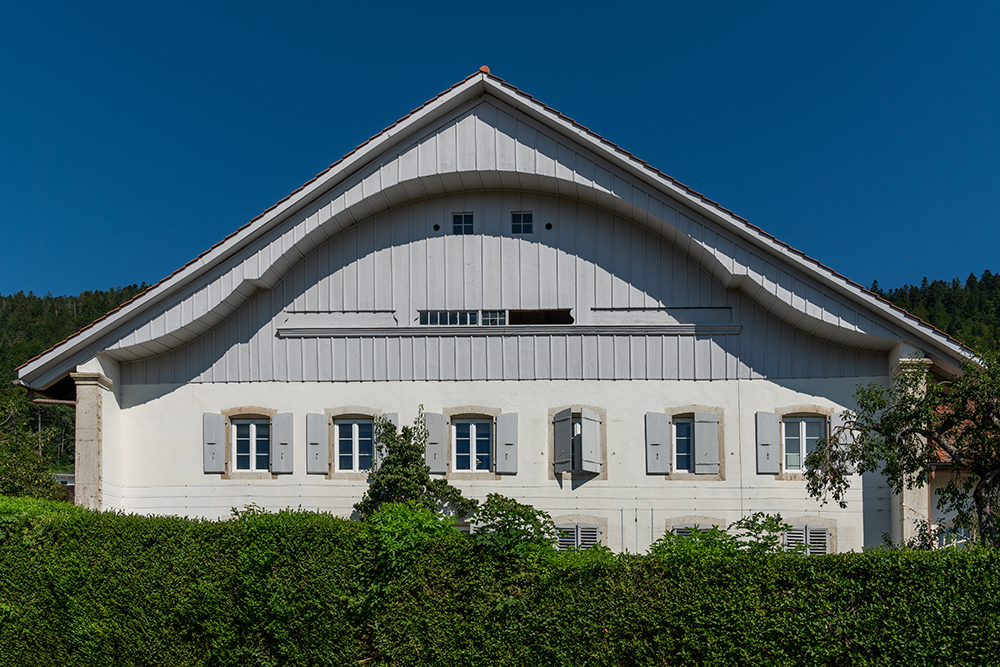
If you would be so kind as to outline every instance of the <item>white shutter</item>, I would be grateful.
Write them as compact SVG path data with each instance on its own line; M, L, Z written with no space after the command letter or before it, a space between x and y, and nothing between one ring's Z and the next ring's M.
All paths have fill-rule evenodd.
M646 454L647 474L669 474L671 470L671 461L669 441L669 423L666 413L648 412L645 416Z
M757 474L780 474L780 420L779 415L773 412L756 412L757 470Z
M306 415L307 464L306 469L307 474L327 474L329 470L330 457L329 438L329 418L323 414L310 414Z
M205 474L224 474L226 470L225 447L225 417L218 413L203 413L203 465Z
M586 472L595 473L600 473L602 464L600 450L600 416L597 412L581 407L581 469Z
M557 548L561 550L573 549L577 546L577 524L561 524L556 526L559 532L557 544Z
M793 526L784 534L784 543L787 549L791 549L806 544L806 537L807 527L803 525Z
M806 526L806 533L808 549L808 553L812 555L824 555L830 553L829 536L829 528L821 526Z
M517 474L518 422L518 413L503 413L496 418L497 430L496 449L495 472L499 474Z
M447 472L446 441L446 426L445 415L440 413L425 413L424 415L428 436L425 449L425 460L432 474L443 474Z
M573 442L572 409L568 408L555 414L554 419L554 470L556 473L570 471L572 463L572 446Z
M694 417L694 440L695 474L719 474L719 443L718 416L714 414L695 412Z
M293 431L294 417L293 413L279 413L272 418L270 469L273 474L291 474L294 468L293 455Z
M578 543L578 547L582 549L600 544L600 530L599 526L592 524L577 524Z

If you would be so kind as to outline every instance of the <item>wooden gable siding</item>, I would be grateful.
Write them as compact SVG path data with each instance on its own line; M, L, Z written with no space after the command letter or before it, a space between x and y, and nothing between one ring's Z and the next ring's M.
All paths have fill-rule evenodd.
M493 190L526 200L548 193L572 198L633 222L670 243L711 272L718 283L726 286L735 278L744 292L779 318L794 323L803 315L838 331L823 337L848 346L866 347L866 337L898 338L881 316L865 312L772 255L684 207L640 180L491 97L467 108L417 140L374 161L246 249L107 349L123 360L136 359L163 352L195 339L233 315L259 284L272 285L319 245L346 232L358 247L386 247L383 241L396 233L395 207L449 193L460 199L469 191ZM599 277L613 282L609 297L614 304L646 297L638 273L653 266L643 258L642 264L628 265L628 279L613 270ZM614 229L602 226L600 239L586 233L574 248L570 238L560 238L561 246L578 253L611 253L610 258L597 258L598 264L613 264L624 256L624 246L602 243L608 236L618 238ZM352 291L350 281L342 287L345 309L356 302L359 309L387 295L384 290ZM429 266L428 287L444 286L448 279L438 266ZM539 259L540 265L552 261L551 244L527 245L523 252L550 252ZM420 242L443 245L445 251L455 253L459 242L431 236ZM573 217L559 206L559 234L573 235L565 223ZM454 290L445 293L445 308L465 299ZM356 225L373 217L380 222L365 231ZM525 281L523 303L531 303L534 294ZM364 257L364 261L379 264L379 252ZM578 215L577 224L584 226L597 223ZM484 299L492 285L470 285L472 289L484 288ZM318 289L315 295L319 309L325 291ZM337 285L330 284L330 299L337 293ZM509 283L500 283L500 290L514 289ZM491 236L483 244L499 242ZM415 223L407 220L410 235Z
M595 379L689 379L704 380L872 375L885 373L885 356L826 342L785 325L735 290L727 291L684 252L648 230L594 206L567 199L531 193L482 192L434 198L392 210L353 227L314 250L291 269L271 291L260 291L219 325L191 343L165 354L122 364L122 380L125 384L194 382ZM596 308L705 308L730 309L734 326L677 332L636 327L634 334L625 327L543 328L493 329L428 331L413 325L418 311L425 309L465 310L571 308L582 326ZM288 313L325 313L342 311L390 311L398 320L398 331L360 329L328 335L281 337L278 330ZM509 212L532 209L536 231L530 240L511 237ZM449 235L452 211L473 211L479 235Z

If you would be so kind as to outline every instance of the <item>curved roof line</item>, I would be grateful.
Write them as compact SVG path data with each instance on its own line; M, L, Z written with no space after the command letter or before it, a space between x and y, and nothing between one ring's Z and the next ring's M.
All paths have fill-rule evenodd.
M78 337L118 312L145 299L166 283L202 260L214 251L290 200L362 150L435 102L478 77L495 83L559 119L659 179L663 179L690 197L745 227L759 237L786 250L820 270L841 281L864 296L874 300L898 315L912 320L952 346L958 354L967 358L975 358L975 352L958 340L924 320L901 308L801 251L780 240L717 202L688 186L583 125L483 68L454 84L409 112L379 132L371 136L323 170L268 208L159 281L94 321L17 367L18 371Z

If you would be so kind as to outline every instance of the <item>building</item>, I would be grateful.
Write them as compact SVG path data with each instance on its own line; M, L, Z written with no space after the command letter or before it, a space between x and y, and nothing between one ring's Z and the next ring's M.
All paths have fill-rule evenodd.
M754 511L779 512L816 550L848 551L906 531L907 512L926 511L927 501L892 497L878 477L855 480L846 511L808 497L802 472L803 455L851 405L857 383L889 381L897 364L931 363L939 373L955 372L966 350L946 335L867 291L483 69L444 92L366 142L282 201L138 297L20 368L20 381L26 388L77 401L77 503L138 513L223 517L251 501L269 509L300 506L348 516L365 489L372 458L372 418L379 413L409 423L423 404L431 436L427 453L429 467L475 498L498 492L548 511L576 542L601 541L616 550L641 551L666 531L707 524L726 525Z

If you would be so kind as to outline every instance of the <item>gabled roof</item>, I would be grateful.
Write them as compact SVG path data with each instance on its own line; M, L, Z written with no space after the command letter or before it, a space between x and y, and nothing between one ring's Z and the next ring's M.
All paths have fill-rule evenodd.
M21 384L43 390L70 372L75 366L116 341L147 314L223 264L227 259L357 172L376 157L410 139L437 120L484 93L489 94L589 150L673 200L711 220L734 235L795 266L806 275L867 310L885 318L913 337L914 341L934 349L934 356L950 361L952 366L960 359L973 357L972 352L950 336L872 293L818 261L784 243L724 207L659 170L601 136L494 75L486 67L450 87L361 144L267 210L144 292L22 365L18 370Z

